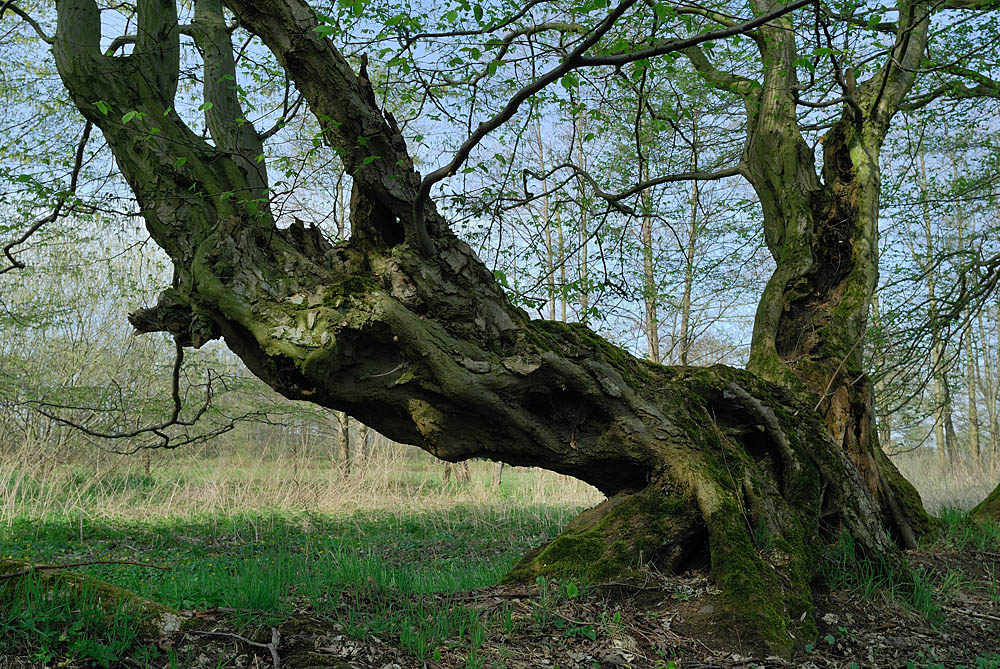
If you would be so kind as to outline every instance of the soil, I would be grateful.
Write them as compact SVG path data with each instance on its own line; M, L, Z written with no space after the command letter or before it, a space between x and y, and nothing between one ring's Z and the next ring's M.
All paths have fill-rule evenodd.
M470 666L561 669L622 668L796 667L804 669L835 667L963 667L986 669L1000 667L1000 552L937 549L908 553L910 563L938 587L937 611L930 621L885 593L867 597L848 592L821 593L815 600L820 639L802 647L791 660L763 655L744 645L737 628L719 626L712 617L719 596L704 573L692 572L680 577L649 574L645 582L593 586L571 597L565 586L533 587L502 586L439 597L490 613L501 613L487 633L476 663L469 663L466 646L442 650L423 662L388 639L349 639L333 615L317 616L305 608L279 626L276 649L278 663L268 645L276 638L270 628L238 634L233 614L226 611L191 612L187 630L159 640L160 649L173 651L192 666L372 669L456 669ZM24 658L0 658L0 669L42 667ZM120 666L144 666L131 660Z

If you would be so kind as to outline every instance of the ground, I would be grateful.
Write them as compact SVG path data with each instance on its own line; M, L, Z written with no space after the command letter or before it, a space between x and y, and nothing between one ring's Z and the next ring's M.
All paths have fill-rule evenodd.
M181 630L142 635L136 608L101 603L85 593L54 593L35 577L0 580L0 667L274 667L274 648L281 667L441 668L744 667L1000 667L1000 526L971 524L960 511L946 511L940 536L907 556L919 578L907 582L857 558L846 536L824 558L826 584L816 598L820 637L803 641L791 662L754 654L734 627L721 629L708 622L717 594L703 570L676 576L648 573L629 583L589 583L570 578L500 586L500 579L525 551L556 535L579 507L556 502L572 482L523 471L510 472L499 490L489 488L490 464L473 465L473 482L442 487L440 465L395 466L382 482L337 480L333 471L291 464L261 466L253 471L274 478L274 490L258 480L255 494L243 494L255 475L228 460L218 469L173 466L147 472L121 470L84 476L78 467L65 476L37 475L0 486L0 503L16 489L21 497L0 504L0 559L52 564L117 559L170 568L169 572L132 565L91 565L73 570L109 582L183 613ZM263 512L250 506L281 495L288 503ZM368 495L375 509L350 503Z

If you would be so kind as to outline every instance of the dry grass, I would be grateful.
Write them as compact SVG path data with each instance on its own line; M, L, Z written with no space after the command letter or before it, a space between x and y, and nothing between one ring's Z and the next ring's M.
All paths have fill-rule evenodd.
M495 489L491 485L495 464L483 461L470 462L471 482L443 482L444 464L420 450L376 438L367 464L355 461L348 477L339 470L330 439L314 438L252 440L243 435L212 445L168 451L150 451L127 457L91 448L71 450L28 444L0 452L0 523L8 524L15 518L40 518L63 515L92 519L147 519L270 511L333 513L349 513L361 510L437 510L461 505L516 510L540 506L591 507L604 497L595 489L576 479L537 469L504 467L502 487ZM931 450L920 450L892 457L903 474L916 485L930 513L938 513L944 508L969 509L983 499L1000 481L1000 462L981 465L962 462L953 467L939 460Z
M343 476L326 443L279 443L231 448L206 447L200 450L154 451L127 456L88 449L85 453L49 452L34 444L0 454L0 523L8 524L15 518L40 518L63 515L93 519L135 519L270 511L344 513L362 510L436 510L461 505L522 510L539 506L579 507L596 505L603 497L596 489L578 480L539 469L504 467L502 486L494 489L491 484L495 464L483 461L469 462L471 481L443 483L444 464L420 450L377 439L366 465L354 460L351 475Z
M913 483L919 492L928 511L933 514L938 514L945 508L968 510L984 499L1000 482L1000 461L987 461L982 464L963 459L953 466L939 458L932 449L919 449L891 457L893 461L905 477Z

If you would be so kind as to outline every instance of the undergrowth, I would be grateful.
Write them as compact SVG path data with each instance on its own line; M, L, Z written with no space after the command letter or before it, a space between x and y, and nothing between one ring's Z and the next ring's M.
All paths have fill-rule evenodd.
M880 556L874 559L864 554L857 546L849 533L843 532L828 550L822 568L822 581L832 590L841 590L856 593L865 598L887 596L911 608L936 629L944 619L941 602L953 597L969 584L961 573L951 570L941 573L912 570L889 562ZM1000 551L1000 524L991 521L975 522L969 519L967 513L950 507L942 510L940 529L923 548L989 551ZM988 581L989 595L993 601L1000 601L1000 587L993 578Z
M335 622L348 636L392 638L422 661L430 659L443 647L465 649L472 667L488 627L503 624L440 595L494 585L526 549L556 534L574 511L558 508L530 508L519 514L479 507L459 507L448 511L400 515L365 513L337 517L314 514L245 514L131 523L97 522L80 527L74 519L18 520L0 535L0 556L40 563L63 563L105 559L136 560L170 568L169 572L129 566L93 565L80 570L164 605L182 610L235 609L238 629L251 636L302 611ZM157 651L142 648L128 624L127 610L107 612L86 597L60 591L58 607L44 598L45 586L32 578L18 578L0 603L0 620L13 621L0 628L0 652L29 654L43 661L56 656L81 659L104 666L122 656L140 657Z

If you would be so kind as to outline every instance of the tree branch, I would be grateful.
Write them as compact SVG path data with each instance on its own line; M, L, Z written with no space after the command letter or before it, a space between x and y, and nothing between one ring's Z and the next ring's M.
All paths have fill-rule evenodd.
M748 78L720 70L714 66L699 46L691 46L682 51L691 63L700 77L715 88L728 92L743 96L749 95L754 88L759 88L760 84Z
M26 12L20 8L12 0L8 0L0 5L0 18L1 20L8 9L27 23L43 41L49 44L53 44L55 39L45 33L38 22Z
M692 37L667 40L651 48L626 54L586 57L585 53L607 33L636 0L624 0L620 5L613 11L566 57L562 63L518 91L498 114L480 124L476 131L462 144L450 162L427 175L422 181L415 206L416 211L429 196L431 186L449 176L455 174L468 157L474 147L487 135L514 116L523 102L574 69L603 65L620 66L639 60L652 58L683 50L710 41L748 32L816 0L797 0L777 9L737 25L700 34Z
M3 253L10 265L0 268L0 275L16 269L22 269L26 266L14 257L13 252L14 248L24 243L41 228L45 225L53 222L59 218L63 211L69 198L75 196L84 160L86 146L89 140L93 125L88 119L85 124L83 132L77 146L71 176L69 189L60 195L53 209L47 216L40 218L33 222L23 234L3 246ZM73 211L75 207L70 207L69 212Z
M747 33L771 21L812 3L817 0L796 0L771 11L733 26L703 33L690 37L665 40L650 48L629 53L606 56L585 57L581 59L579 66L595 66L599 65L622 66L636 61L649 59L675 52L710 41Z

